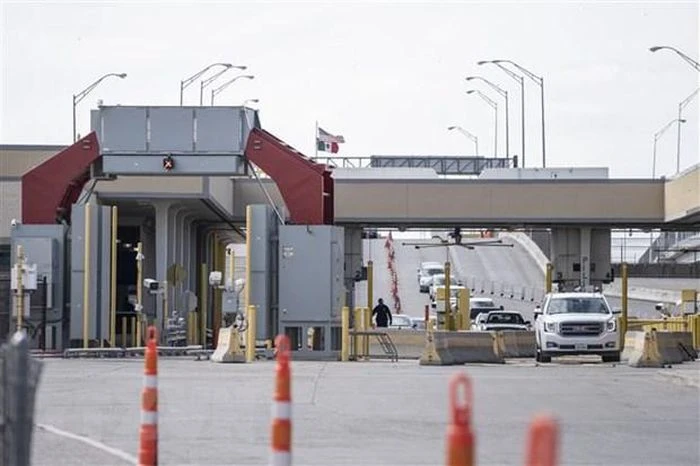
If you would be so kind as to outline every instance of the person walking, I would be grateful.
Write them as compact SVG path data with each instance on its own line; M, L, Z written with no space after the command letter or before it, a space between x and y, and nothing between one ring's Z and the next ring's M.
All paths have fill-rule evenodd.
M378 305L373 309L372 313L372 317L375 318L377 328L378 327L388 327L392 322L392 315L388 306L384 304L383 299L379 298L378 301Z

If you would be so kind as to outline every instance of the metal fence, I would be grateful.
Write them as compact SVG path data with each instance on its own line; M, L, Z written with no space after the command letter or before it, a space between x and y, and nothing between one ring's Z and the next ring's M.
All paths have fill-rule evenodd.
M0 347L0 464L10 466L28 466L31 462L31 440L33 428L35 395L42 367L42 363L30 357L29 342L24 332L16 332L9 341Z

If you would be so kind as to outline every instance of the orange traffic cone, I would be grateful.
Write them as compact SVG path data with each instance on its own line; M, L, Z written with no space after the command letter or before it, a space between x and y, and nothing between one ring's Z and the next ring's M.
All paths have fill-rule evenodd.
M291 454L291 382L290 363L291 355L289 338L285 335L278 335L275 341L276 351L276 382L273 400L273 409L272 432L270 466L288 466L292 465Z
M447 466L473 466L474 462L474 437L470 426L473 395L470 380L465 373L458 373L451 378L449 386L449 394L451 417L451 422L448 426L447 431ZM463 388L465 401L462 405L458 405L458 389Z
M555 466L557 463L557 454L558 428L556 422L551 417L542 415L535 418L530 425L528 444L527 461L526 466Z
M156 330L154 326L149 326L147 334L147 343L145 351L145 358L144 383L142 395L141 422L138 461L139 466L156 466L158 463L158 442L157 423L158 401L157 378L157 363Z

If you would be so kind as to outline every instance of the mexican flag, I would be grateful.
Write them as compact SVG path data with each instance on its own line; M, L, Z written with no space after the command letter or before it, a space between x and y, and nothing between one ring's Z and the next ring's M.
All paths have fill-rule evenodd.
M344 137L341 135L334 135L326 131L319 127L318 132L316 139L317 147L318 151L328 152L333 153L338 153L339 149L339 144L345 143Z

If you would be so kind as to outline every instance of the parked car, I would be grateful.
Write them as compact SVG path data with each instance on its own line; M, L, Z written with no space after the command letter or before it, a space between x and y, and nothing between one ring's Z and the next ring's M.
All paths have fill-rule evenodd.
M497 311L504 310L504 306L497 306L492 298L486 298L481 297L477 298L470 298L470 319L472 320L476 319L479 314L483 313L487 313L493 311Z
M520 313L512 311L491 311L491 312L479 314L475 322L476 330L487 331L510 330L529 330L531 329L529 321L525 321Z
M552 356L571 354L596 354L602 357L603 362L620 362L620 340L616 312L612 311L605 297L600 293L572 292L574 293L550 293L546 295L542 308L537 310L535 316L536 360L540 362L550 362Z
M402 314L392 314L392 321L388 328L391 329L409 329L413 328L413 322L410 316Z
M444 274L444 265L437 262L423 262L418 270L418 275L419 291L422 293L428 293L430 285L433 275Z

